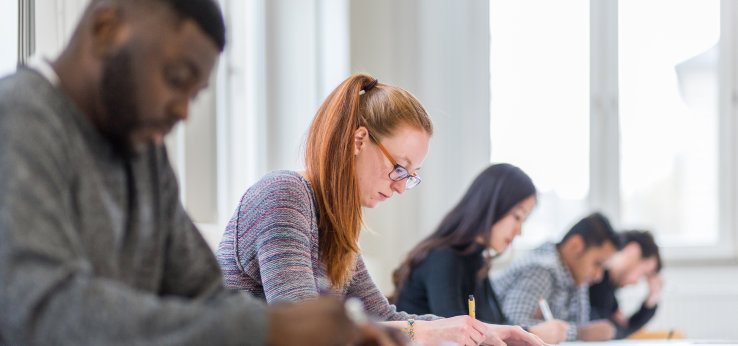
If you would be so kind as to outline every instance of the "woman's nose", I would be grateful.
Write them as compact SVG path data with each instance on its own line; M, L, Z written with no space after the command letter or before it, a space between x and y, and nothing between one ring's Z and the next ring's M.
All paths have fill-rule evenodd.
M406 182L404 179L400 181L393 181L391 184L391 189L399 194L401 194L405 192L406 188Z

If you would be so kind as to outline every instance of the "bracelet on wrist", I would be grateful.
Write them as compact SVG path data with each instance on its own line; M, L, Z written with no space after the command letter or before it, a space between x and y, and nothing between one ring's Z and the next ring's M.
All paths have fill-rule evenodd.
M407 321L409 325L408 327L402 329L403 331L407 333L409 338L411 342L414 342L415 340L415 333L414 326L415 320L412 318L411 318L407 320Z

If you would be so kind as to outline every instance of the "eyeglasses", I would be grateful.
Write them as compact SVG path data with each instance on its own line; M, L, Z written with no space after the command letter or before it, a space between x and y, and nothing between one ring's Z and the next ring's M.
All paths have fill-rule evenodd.
M405 183L405 189L411 189L421 183L421 178L415 173L410 174L408 170L404 167L398 164L388 152L382 144L378 141L369 133L370 139L376 144L387 159L391 162L393 166L393 170L388 174L389 178L393 181L402 181L403 179L407 179Z

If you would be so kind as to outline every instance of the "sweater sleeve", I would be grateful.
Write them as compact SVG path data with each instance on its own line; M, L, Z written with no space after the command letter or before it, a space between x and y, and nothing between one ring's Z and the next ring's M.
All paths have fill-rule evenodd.
M174 295L188 297L204 297L223 288L223 277L218 264L209 246L184 209L179 197L179 188L173 171L166 155L166 150L162 147L152 149L157 162L157 172L159 191L162 200L158 202L164 211L166 222L165 228L167 232L163 281L160 290L162 295Z
M258 203L259 214L253 219L238 224L242 228L247 227L256 232L256 253L261 280L267 303L284 302L297 302L318 297L320 291L329 289L329 286L319 288L313 268L313 251L317 251L317 245L311 241L312 216L311 199L298 179L294 178L277 179L267 183L260 194L263 199ZM237 233L242 234L246 229L239 229ZM241 263L245 268L250 263Z
M198 299L177 295L163 296L133 288L122 283L96 274L89 259L85 256L83 242L76 231L72 213L74 206L69 197L70 184L64 145L59 142L60 134L46 125L44 118L31 112L5 108L0 104L0 226L0 309L0 333L8 344L55 344L61 341L71 344L141 345L190 344L264 344L267 329L263 304L239 294L225 290L216 283L206 285L207 295ZM194 296L203 293L193 289Z
M618 328L617 334L616 338L625 338L630 335L634 333L640 329L648 323L648 321L655 315L658 305L651 308L646 307L645 302L638 311L631 316L628 320L628 325L623 328Z
M351 281L345 291L347 297L355 297L359 299L364 303L364 307L369 314L382 321L393 321L406 320L412 318L419 320L435 320L441 318L434 315L415 315L404 312L398 312L396 306L389 303L387 299L381 292L369 275L361 255L357 255L357 262L354 274Z

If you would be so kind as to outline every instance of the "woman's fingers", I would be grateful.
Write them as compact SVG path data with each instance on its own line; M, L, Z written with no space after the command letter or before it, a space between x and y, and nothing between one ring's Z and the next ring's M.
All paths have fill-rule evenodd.
M485 333L481 332L475 328L471 328L469 335L470 338L473 343L473 345L479 345L485 341L486 337Z
M499 337L497 333L493 332L491 334L487 336L486 340L486 344L490 345L499 346L507 346L507 344Z

